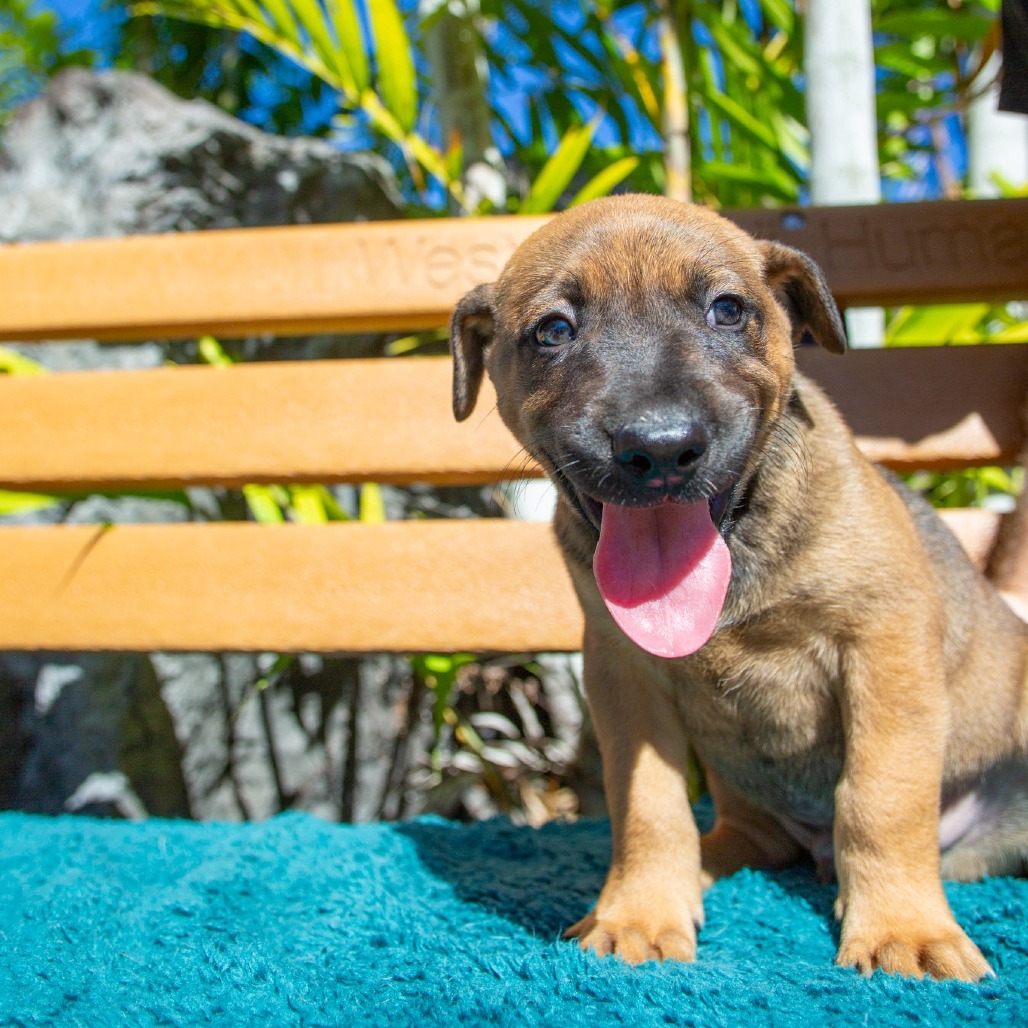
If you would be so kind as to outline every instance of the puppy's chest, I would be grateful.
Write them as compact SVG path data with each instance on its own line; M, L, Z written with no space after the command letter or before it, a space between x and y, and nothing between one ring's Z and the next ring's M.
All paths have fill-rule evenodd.
M814 822L831 818L835 785L842 770L843 736L833 673L834 656L814 640L805 647L781 646L742 647L730 637L718 640L690 659L672 684L690 739L706 764L767 810Z

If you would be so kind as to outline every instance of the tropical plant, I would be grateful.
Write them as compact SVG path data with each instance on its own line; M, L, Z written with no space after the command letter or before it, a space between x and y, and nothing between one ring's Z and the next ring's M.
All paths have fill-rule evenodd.
M496 147L506 155L509 172L525 183L511 201L510 209L522 209L521 200L529 195L531 211L609 191L627 178L636 187L730 204L749 204L798 199L806 157L796 17L787 0L761 0L744 8L733 2L694 4L668 0L651 9L637 3L542 4L527 0L485 0L467 15L463 45L475 47L487 62ZM414 197L431 204L434 189L444 189L465 211L463 141L440 137L420 67L424 66L394 0L312 0L258 4L250 0L146 0L131 7L134 13L192 20L217 30L242 33L301 66L339 94L340 126L349 133L362 126L397 149L407 170ZM559 151L559 176L551 162ZM561 189L552 199L554 178Z
M232 31L172 18L156 17L136 18L124 17L124 0L103 0L109 14L121 20L116 52L103 56L116 68L144 72L177 95L187 99L205 98L228 113L280 135L324 136L332 131L332 120L337 110L335 96L327 84L284 57L280 57L250 37Z
M96 61L148 71L180 95L204 96L233 113L282 133L331 134L345 145L365 148L379 139L391 148L401 170L411 169L409 196L419 207L440 208L443 196L461 192L466 162L477 159L470 140L444 132L429 78L438 79L438 65L426 59L427 41L439 19L459 15L461 45L486 62L491 137L512 186L510 208L515 211L568 129L602 118L562 203L599 172L635 188L736 206L802 199L808 155L801 85L802 26L793 0L585 0L581 3L544 0L426 0L404 15L393 0L208 0L103 0L108 8L149 14L125 20L113 54L68 53L57 22L25 0L10 0L0 18L0 121L8 103L27 96L60 65ZM958 0L941 7L932 0L873 0L882 168L891 182L929 181L934 189L954 195L963 175L960 119L970 99L989 85L988 59L996 44L998 0Z
M907 306L896 308L887 327L886 345L899 346L951 345L971 345L983 343L1028 343L1028 322L1020 314L1022 304L997 305L984 303Z
M944 6L929 0L873 0L873 23L876 37L875 60L878 73L878 108L883 175L898 182L929 181L942 195L952 197L963 195L963 169L959 146L953 146L954 137L962 136L961 121L972 98L991 87L993 75L989 70L989 60L999 44L998 0L957 0Z
M795 12L788 0L759 0L750 4L667 0L651 5L605 0L579 5L550 5L529 0L483 0L483 13L493 18L493 29L487 36L495 76L507 85L522 72L510 54L529 60L532 71L527 118L499 108L496 113L515 154L530 167L557 127L576 115L605 112L604 157L639 154L642 168L632 181L649 190L726 205L749 205L798 199L806 153L802 95L798 86L800 50Z
M50 76L66 66L92 63L92 55L89 51L71 49L57 17L53 11L40 8L29 0L7 0L0 12L0 127L6 121L13 109L36 94Z
M342 125L357 116L371 132L394 147L408 173L411 190L426 205L431 204L432 188L442 187L463 211L468 209L461 174L462 170L460 144L446 151L421 128L423 119L415 52L395 0L370 0L360 7L351 0L333 0L323 6L314 0L257 4L247 0L147 0L132 7L137 15L155 14L197 22L213 28L243 33L285 56L337 92ZM532 197L535 203L545 202L547 181L562 185L576 172L593 133L575 126L566 137L567 145L555 155L562 166L575 157L578 163L567 172L549 167L541 189Z

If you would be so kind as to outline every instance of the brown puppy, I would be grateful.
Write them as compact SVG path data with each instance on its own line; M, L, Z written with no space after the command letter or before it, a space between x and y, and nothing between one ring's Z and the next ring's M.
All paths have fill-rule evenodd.
M585 613L585 685L603 757L613 836L613 863L595 909L569 931L585 948L635 961L694 958L704 885L745 866L782 867L810 852L824 868L836 864L842 925L838 964L916 975L978 980L990 967L951 916L940 878L1023 873L1028 855L1028 630L974 571L957 543L922 501L862 457L836 412L817 387L794 370L792 347L805 331L833 353L845 350L842 325L821 274L807 257L778 243L758 241L706 209L638 195L595 201L559 215L518 248L495 285L478 287L461 301L452 320L455 415L468 417L487 367L505 423L559 487L556 531ZM699 839L684 784L689 743L707 770L718 818L712 832Z

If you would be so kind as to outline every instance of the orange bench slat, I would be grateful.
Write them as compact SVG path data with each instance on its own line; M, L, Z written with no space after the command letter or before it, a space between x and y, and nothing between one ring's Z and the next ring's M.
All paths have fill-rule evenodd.
M266 526L241 523L0 528L3 575L0 579L0 649L57 650L125 650L416 651L574 649L580 645L581 615L547 525L492 520L396 522L392 523Z
M0 339L95 338L103 339L184 338L206 331L228 337L268 331L280 335L430 328L445 324L458 297L478 283L494 280L513 249L546 219L542 217L500 217L222 230L71 242L16 244L0 247L0 279L5 297L0 309ZM763 211L743 210L724 212L750 231L800 247L820 262L839 304L854 305L1025 299L1028 292L1028 198Z
M196 367L130 372L70 373L0 379L0 409L4 410L5 444L0 449L0 486L13 489L60 491L199 484L238 485L250 482L426 482L440 484L485 483L525 471L537 475L494 411L495 397L488 382L472 418L458 426L450 411L450 364L446 358L246 364L226 369ZM1028 391L1028 345L854 351L840 359L814 350L800 351L800 364L824 384L857 432L863 449L873 458L897 468L951 467L1014 462L1023 442L1020 410Z
M265 526L245 523L30 527L0 527L0 650L205 650L410 652L575 650L581 645L582 618L550 526L494 519L353 524ZM999 516L978 510L945 515L971 553L981 560L998 528Z

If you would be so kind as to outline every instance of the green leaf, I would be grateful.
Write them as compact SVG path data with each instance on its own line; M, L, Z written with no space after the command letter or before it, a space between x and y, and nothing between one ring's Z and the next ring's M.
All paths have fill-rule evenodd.
M574 196L569 205L572 207L596 198L609 195L612 191L618 185L639 166L640 161L639 157L626 157L614 162L596 175Z
M0 516L4 516L47 508L55 505L60 502L58 497L44 494L0 490Z
M332 492L324 485L315 487L321 493L321 502L329 520L337 522L345 522L353 520L350 516L342 507Z
M315 486L294 486L289 489L290 497L289 507L293 521L302 524L325 524L329 519L319 487Z
M145 17L149 16L166 17L215 28L227 28L237 31L250 31L250 26L245 24L246 19L226 11L217 11L192 6L172 0L144 0L130 5L129 12L132 17ZM259 29L251 34L259 38Z
M445 158L437 151L420 135L412 134L404 140L411 153L421 166L441 182L455 191L455 197L463 203L458 183L449 178L449 172Z
M737 102L726 94L715 90L711 90L704 93L704 98L709 105L729 120L732 125L771 150L777 150L777 142L774 131L748 112Z
M787 34L791 35L795 28L796 16L793 7L785 0L760 0L760 6L769 22Z
M907 42L898 42L885 44L875 48L875 64L880 68L884 68L894 71L911 79L922 80L930 80L933 76L949 70L950 63L940 58L920 59L913 56Z
M270 18L261 7L257 0L227 0L230 7L234 7L238 14L256 23L261 23L269 26L273 23ZM192 0L194 6L198 3L209 7L214 6L207 0Z
M806 127L783 115L778 111L773 111L770 120L776 136L780 155L799 168L805 168L809 163L810 158L809 149L809 134Z
M983 337L981 323L991 310L989 304L944 304L904 307L897 312L887 330L887 345L902 346L932 345L979 342Z
M228 367L233 366L234 362L226 352L216 338L211 335L204 335L199 338L197 343L199 355L206 364L216 367Z
M1015 495L1017 491L1017 485L1012 474L1004 469L992 466L986 466L977 469L980 484L990 491Z
M696 8L697 16L709 30L714 38L726 64L747 74L761 78L768 68L761 60L750 35L750 31L744 19L739 19L731 26L725 24L716 6L700 4Z
M710 182L732 183L750 186L763 194L794 203L797 197L796 183L776 168L767 168L756 170L741 165L718 162L709 162L704 165L703 172L704 179Z
M583 126L570 126L556 150L539 172L527 197L518 208L521 214L533 214L548 213L554 209L565 190L581 167L590 147L599 123L598 118Z
M288 503L288 496L281 487L258 485L244 485L242 489L244 498L255 520L262 524L282 524L285 520L283 509Z
M274 27L291 43L299 50L303 51L305 47L292 5L285 0L262 0L263 6L271 17Z
M383 495L380 487L374 483L367 483L361 487L359 501L359 520L363 523L371 523L375 524L385 522L387 518Z
M431 352L439 348L439 344L443 344L442 349L446 349L445 344L449 337L449 332L445 329L437 329L418 333L398 338L388 343L385 349L385 354L390 357L406 355L420 351L427 351Z
M370 86L370 74L364 40L359 19L353 0L326 0L327 9L332 21L339 47L351 74L355 90L360 93Z
M33 360L24 356L17 352L6 347L0 346L0 373L15 375L37 375L46 374L47 370L44 366Z
M300 26L310 39L310 45L323 63L337 75L344 92L352 103L358 99L359 91L345 52L339 47L334 39L324 11L317 0L290 0Z
M661 116L660 105L656 98L654 86L659 76L657 68L636 52L631 51L627 57L618 41L607 32L603 32L599 39L607 56L605 70L597 74L607 81L608 89L612 83L608 82L612 73L616 78L616 85L620 85L626 94L634 100L640 113L645 116L654 128L658 128ZM616 90L610 90L610 97L605 105L614 117L619 119L619 106L614 102L617 98ZM627 135L628 123L621 130Z
M460 179L461 174L464 164L464 148L462 140L459 137L454 139L452 143L443 156L445 161L446 173L449 180L456 181Z
M1003 329L988 336L989 343L1028 343L1028 321L1024 321Z
M274 685L281 676L285 672L294 664L297 658L295 654L279 654L268 672L257 679L255 683L256 691L261 692Z
M329 522L351 521L349 515L345 512L329 489L322 485L298 485L288 487L289 507L292 521L303 524L323 524Z
M998 172L994 171L990 176L991 180L999 190L999 195L1004 198L1028 197L1028 183L1017 185Z
M394 0L367 0L376 46L375 50L378 63L378 86L381 99L385 106L393 115L405 133L410 133L414 126L417 115L417 81L411 43Z
M925 36L956 39L966 42L977 42L984 38L995 24L995 18L985 14L975 14L966 10L956 12L941 5L937 8L920 7L915 10L899 10L873 18L874 32L899 36L908 41Z
M293 17L291 8L281 0L266 0L264 9L249 0L226 0L222 3L211 4L204 0L194 0L190 3L179 0L146 0L129 7L134 16L157 15L236 32L244 32L303 68L332 88L346 91L346 86L337 69L327 64L313 44L308 41Z
M178 504L190 510L194 509L188 494L185 490L171 490L136 488L123 488L115 491L109 490L61 493L60 498L74 502L84 500L91 496L102 496L112 499L131 497L169 502Z
M415 675L422 679L433 694L433 722L437 744L450 706L450 699L460 668L477 660L474 655L466 653L456 653L451 655L441 654L424 654L412 656L410 662Z

